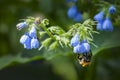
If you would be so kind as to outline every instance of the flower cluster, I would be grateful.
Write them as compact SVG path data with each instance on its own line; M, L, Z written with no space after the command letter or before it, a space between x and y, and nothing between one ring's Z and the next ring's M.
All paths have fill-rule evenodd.
M20 42L22 45L23 43L24 48L29 49L33 49L31 48L37 49L39 46L39 42L36 35L37 33L36 29L36 25L34 24L33 24L29 27L31 27L30 31L25 33L22 37L21 35ZM24 22L17 24L17 29L20 30L27 26L27 22Z
M77 1L78 0L69 0L66 2L73 2L74 4L75 5L73 5L68 9L67 14L69 18L74 20L76 22L80 22L82 19L82 15L80 11L78 11L77 6L75 4Z
M80 41L79 34L75 34L75 36L71 39L71 43L70 43L73 48L73 52L78 54L82 54L90 52L90 46L88 42L86 41L88 40L84 40Z
M93 30L93 25L95 25L95 21L94 21L90 19L87 20L82 23L77 23L74 25L72 25L70 30L66 31L65 31L61 28L57 26L51 26L49 25L49 21L48 19L44 19L40 20L40 18L28 17L24 22L17 24L17 29L20 30L26 27L27 31L22 37L21 35L20 42L24 47L24 48L29 49L33 49L33 48L35 49L40 48L37 50L41 50L44 46L47 50L51 50L55 49L54 50L60 45L62 47L73 47L73 52L77 54L79 58L78 57L79 62L83 67L88 65L89 64L90 64L91 59L92 55L91 51L90 44L92 44L93 40L93 38L92 34L97 32ZM39 47L40 42L39 44L38 37L41 41L40 40L41 44ZM46 33L48 36L47 38L47 35L45 39L44 35L45 36ZM73 34L75 34L71 40L71 38ZM44 37L44 40L43 38Z
M99 30L104 31L102 30L107 31L113 31L113 27L112 23L110 19L110 14L114 14L116 12L116 8L114 6L110 6L108 10L108 14L107 12L106 17L104 20L105 12L104 11L100 11L99 13L94 16L94 20L96 20L98 22L96 28L97 26L97 30Z

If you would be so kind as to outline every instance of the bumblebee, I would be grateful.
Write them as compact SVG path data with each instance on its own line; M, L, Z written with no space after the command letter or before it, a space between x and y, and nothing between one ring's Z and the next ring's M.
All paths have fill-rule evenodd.
M91 61L92 54L91 50L90 52L81 54L77 54L77 57L79 64L83 66L84 67L89 65Z

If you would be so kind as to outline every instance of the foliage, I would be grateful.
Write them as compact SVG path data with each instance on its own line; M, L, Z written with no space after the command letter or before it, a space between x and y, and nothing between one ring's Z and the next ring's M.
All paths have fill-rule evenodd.
M39 74L39 72L43 71L40 69L43 69L45 73L46 72L46 76L50 76L46 71L51 70L52 70L52 73L56 74L55 76L61 80L118 80L119 78L119 61L120 57L119 56L120 40L119 36L120 32L119 24L120 18L119 14L120 4L119 0L76 0L71 2L67 2L64 0L59 0L61 1L55 0L17 0L9 2L8 0L1 0L0 3L1 9L0 16L1 14L0 25L0 37L1 35L0 44L1 44L0 49L0 71L4 74L0 76L1 77L1 78L5 79L5 77L2 77L1 76L6 76L4 75L8 76L6 72L4 71L10 71L7 69L11 69L10 72L12 72L13 68L18 68L16 69L22 68L21 65L24 66L23 69L27 65L28 68L30 65L34 68L30 68L28 69L32 72L36 68L38 71L37 70L35 74ZM70 45L70 44L72 37L78 32L80 37L80 41L81 43L83 39L87 39L88 43L90 44L92 53L92 58L91 63L88 67L83 67L78 63L76 54L73 54L73 51L74 47ZM35 27L37 31L37 38L40 41L39 48L37 46L39 45L33 45L32 50L27 50L23 48L23 45L19 44L20 36L21 36L26 32L30 32L35 21L38 21L35 23L39 23ZM101 31L97 31L97 30L96 26L98 22L94 21L94 16L101 11L104 11L105 16L104 14L103 18L105 19L107 15L109 16L111 22L113 27L113 31L111 30L110 29L111 32L105 30ZM73 19L69 19L67 13L70 7L75 5L77 8L77 13L80 12L81 16L80 22L76 22L73 17ZM21 29L23 27L18 28L22 30L18 31L15 26L18 22L23 22L26 21L29 27L25 27ZM49 65L45 63L50 63L52 69L49 69L45 70L45 69L41 67L47 66ZM8 79L13 79L12 76L15 75L20 77L19 75L12 73L10 78ZM33 79L42 79L42 78L32 75L35 77L37 77ZM109 7L112 7L113 11L110 11ZM50 79L55 80L52 78L55 75L50 75L52 77ZM32 17L25 17L27 16L34 16ZM33 39L36 39L36 37L33 37ZM60 77L56 76L60 74ZM95 33L100 33L98 34L93 34ZM48 79L47 77L43 79L47 79ZM27 79L31 79L33 78L27 78ZM38 62L40 61L40 63L36 63ZM39 68L37 67L35 66L39 66ZM39 50L35 49L38 48ZM42 60L44 63L41 62ZM24 73L24 71L21 72ZM28 74L23 74L26 75Z

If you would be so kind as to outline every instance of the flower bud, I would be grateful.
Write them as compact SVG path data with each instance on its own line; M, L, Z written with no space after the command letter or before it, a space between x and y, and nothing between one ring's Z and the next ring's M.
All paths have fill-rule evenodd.
M110 14L114 14L116 11L116 10L115 6L110 6L109 8L109 12Z
M27 26L26 22L22 22L16 25L16 26L18 30L20 30Z

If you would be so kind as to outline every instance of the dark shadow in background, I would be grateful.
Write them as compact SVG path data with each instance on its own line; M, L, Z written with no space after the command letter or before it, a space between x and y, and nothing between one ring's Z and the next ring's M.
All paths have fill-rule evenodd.
M0 80L63 80L62 78L54 73L52 69L52 66L48 63L43 60L36 60L38 61L33 61L29 63L24 64L20 64L15 66L8 67L1 70L0 71Z

